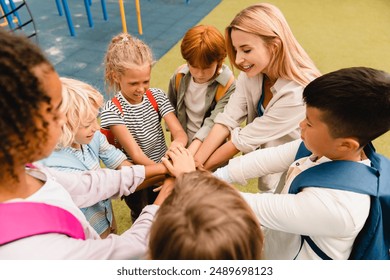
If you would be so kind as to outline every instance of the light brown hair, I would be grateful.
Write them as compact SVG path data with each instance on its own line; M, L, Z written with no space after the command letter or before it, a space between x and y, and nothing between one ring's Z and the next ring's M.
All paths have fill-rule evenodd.
M120 33L112 38L105 55L104 61L105 67L105 81L108 92L113 92L115 93L121 89L117 81L117 78L124 74L127 69L132 69L140 67L138 66L150 65L152 68L153 60L152 52L149 46L141 40L126 33Z
M149 258L154 259L233 259L260 259L263 245L263 235L258 221L251 209L235 188L205 171L195 171L185 174L176 180L174 190L161 206L157 214L151 229L149 248Z

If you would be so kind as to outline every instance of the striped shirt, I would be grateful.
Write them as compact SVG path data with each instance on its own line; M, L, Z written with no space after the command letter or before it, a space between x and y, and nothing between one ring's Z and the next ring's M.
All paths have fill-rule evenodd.
M106 102L101 115L101 127L108 129L113 125L125 125L132 135L137 143L145 154L147 156L152 160L159 163L167 150L164 133L161 124L160 116L163 117L169 113L174 111L174 109L163 91L156 88L149 88L154 97L158 105L158 109L159 113L156 112L151 103L145 94L142 102L138 104L130 104L123 96L120 91L116 96L123 110L123 116L116 105L110 100ZM126 154L129 160L132 160L130 156Z

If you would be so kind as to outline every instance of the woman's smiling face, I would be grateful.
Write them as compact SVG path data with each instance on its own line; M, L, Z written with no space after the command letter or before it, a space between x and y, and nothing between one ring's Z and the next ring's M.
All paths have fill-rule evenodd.
M236 58L235 62L239 67L240 70L246 73L249 77L253 77L260 73L267 74L267 69L271 60L271 54L266 44L262 38L253 34L242 31L241 30L233 29L231 33L231 38L233 46L236 52Z

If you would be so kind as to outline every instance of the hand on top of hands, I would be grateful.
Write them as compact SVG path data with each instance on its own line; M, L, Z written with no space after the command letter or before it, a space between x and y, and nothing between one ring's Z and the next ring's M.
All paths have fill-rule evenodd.
M168 152L173 150L179 147L184 147L182 143L177 141L172 141L166 153L165 152L165 157L169 157L168 154Z
M183 145L178 144L173 147L171 146L167 152L166 157L162 158L162 161L172 176L177 177L184 173L195 171L195 163L194 159L192 155Z

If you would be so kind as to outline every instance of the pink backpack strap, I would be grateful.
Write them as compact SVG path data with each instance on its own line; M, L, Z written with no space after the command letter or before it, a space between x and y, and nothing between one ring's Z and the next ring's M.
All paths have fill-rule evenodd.
M1 215L0 220L0 245L1 245L31 236L49 233L57 233L66 235L73 238L85 240L85 236L83 228L81 224L77 218L69 212L61 208L43 203L29 202L11 202L9 203L0 203L0 211Z

